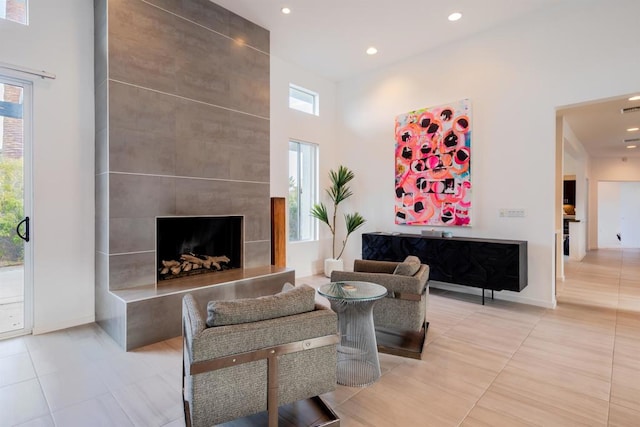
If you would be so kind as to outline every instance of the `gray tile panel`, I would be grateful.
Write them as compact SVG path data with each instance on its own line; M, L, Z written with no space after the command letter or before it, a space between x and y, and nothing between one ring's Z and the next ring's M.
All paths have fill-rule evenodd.
M241 180L263 182L268 183L270 179L270 147L269 140L270 122L267 120L243 114L235 113L231 115L231 126L233 130L232 137L232 143L229 149L229 156L230 178L236 180Z
M109 159L111 171L171 175L175 174L175 150L174 143L175 137L176 98L168 95L112 81L109 92L110 101L109 124Z
M109 249L111 254L145 251L155 251L155 217L147 217L145 218L111 218L109 222L110 224Z
M155 251L146 253L135 253L119 255L109 255L109 288L111 291L121 289L131 288L139 286L144 286L155 283L156 272L155 271Z
M175 27L182 25L182 20L142 1L113 1L109 1L109 78L155 89L163 92L174 93L176 85L176 54L180 49L179 37Z
M175 178L171 177L151 176L110 173L110 218L144 218L176 214Z
M107 0L94 0L94 79L96 86L107 80L108 75L107 64L108 51L107 50L108 46L107 27Z
M233 42L227 38L201 27L186 23L180 22L176 30L180 49L175 53L176 61L176 73L175 77L176 87L175 93L183 97L229 108L235 108L230 102L230 89L229 76L233 71L230 61L230 49Z
M270 35L269 31L238 15L231 13L229 19L229 36L235 40L241 40L246 44L267 53L270 51Z
M124 302L117 298L109 292L108 285L109 287L108 279L109 258L105 253L96 252L96 256L95 306L95 313L96 321L123 349L125 346L126 328L125 307Z
M201 177L227 179L230 177L230 158L233 139L232 135L236 132L230 119L233 113L228 110L185 100L180 100L177 107L175 148L176 156L176 175L188 177Z
M249 241L270 240L270 199L269 186L261 183L253 183L233 182L230 186L232 198L232 212L241 213L245 215L244 225L245 231L245 241Z
M96 174L103 173L108 171L108 120L108 94L107 90L108 86L107 82L103 81L102 83L96 86L95 95L95 168Z
M269 117L270 111L270 75L269 56L244 46L239 46L234 44L230 52L230 67L231 71L229 76L230 92L230 103L234 109L263 117Z
M230 17L233 13L218 5L208 0L149 0L147 2L169 11L186 19L192 21L209 29L225 35L229 35L229 21Z
M108 253L109 234L108 221L108 213L109 206L108 199L109 195L108 180L108 174L104 173L96 176L94 181L95 189L95 240L96 250L104 253Z
M261 241L257 242L244 242L244 268L252 268L271 264L270 241Z

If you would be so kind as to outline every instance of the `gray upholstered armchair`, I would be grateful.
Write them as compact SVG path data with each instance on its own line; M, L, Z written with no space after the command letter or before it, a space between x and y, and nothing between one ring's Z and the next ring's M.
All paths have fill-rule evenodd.
M377 302L373 310L374 323L376 328L379 351L411 357L420 358L428 324L426 320L426 313L428 298L428 290L429 266L421 263L417 257L410 256L402 262L379 261L369 260L354 260L354 272L346 271L333 271L331 275L331 281L363 281L375 283L383 286L388 289L387 297Z
M294 287L288 284L292 288L275 295L259 298L208 302L206 314L190 293L183 298L183 326L184 358L183 395L187 425L208 426L267 411L269 426L276 426L278 421L278 406L313 397L313 403L336 418L329 407L317 396L336 389L336 375L337 316L334 312L314 303L315 289L305 285ZM339 421L322 425L339 425Z

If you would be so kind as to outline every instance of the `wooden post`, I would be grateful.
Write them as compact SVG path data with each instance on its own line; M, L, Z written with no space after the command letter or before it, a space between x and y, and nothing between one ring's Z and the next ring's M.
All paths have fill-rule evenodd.
M271 264L278 267L286 267L286 199L283 197L271 197Z

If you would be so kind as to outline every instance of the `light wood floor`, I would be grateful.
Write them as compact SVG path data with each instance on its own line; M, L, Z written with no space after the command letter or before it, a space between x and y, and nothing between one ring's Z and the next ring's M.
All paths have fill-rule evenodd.
M559 284L557 309L550 310L496 300L481 306L477 297L432 289L428 311L429 329L422 361L381 354L383 376L376 384L365 388L342 387L324 396L340 416L344 427L377 426L568 426L578 425L615 426L640 426L640 250L599 250L590 252L582 262L570 262L565 267L566 281ZM47 426L183 426L180 390L180 337L127 353L121 351L101 329L93 324L44 335L22 337L0 342L0 425ZM326 279L314 277L298 280L317 285Z

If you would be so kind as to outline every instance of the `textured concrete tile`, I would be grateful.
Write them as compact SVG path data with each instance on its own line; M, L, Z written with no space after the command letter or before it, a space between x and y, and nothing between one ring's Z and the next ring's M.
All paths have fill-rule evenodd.
M267 53L270 51L270 35L269 31L238 15L231 13L229 19L229 36L235 40L242 40L244 44L248 45Z
M269 183L270 177L270 124L268 120L237 113L231 114L231 128L233 129L232 140L232 145L228 147L230 168L230 178L236 180L243 180Z
M176 54L179 50L180 46L175 28L182 20L142 1L129 2L119 1L111 1L108 8L109 38L109 78L134 84L168 93L175 93L176 81Z
M109 186L110 192L110 218L146 218L150 217L174 215L176 211L175 178L166 177L120 174L111 173Z
M234 45L231 50L230 60L233 73L229 75L230 89L230 104L236 110L264 117L269 117L270 111L270 90L269 67L269 57L266 55L244 46L240 46Z
M96 84L97 85L103 82L107 79L108 68L107 61L108 54L107 31L107 0L96 0L94 3L94 76Z
M111 255L109 258L109 276L110 290L124 289L134 287L154 284L156 275L155 260L155 251L148 253L137 253L121 255Z
M229 35L229 16L233 14L226 9L208 0L193 0L187 1L165 0L149 0L148 2L152 4L176 14L184 18L197 23L209 29L225 35Z
M96 250L107 253L109 249L108 245L109 241L108 217L109 213L108 208L109 204L108 201L109 193L108 182L109 176L105 173L95 176L95 242Z
M174 97L143 89L114 82L110 84L109 153L110 171L154 174L171 175L175 174L175 162L176 112L178 100Z
M231 209L231 213L236 214L245 214L244 226L245 230L245 241L262 240L270 240L270 205L269 184L262 184L238 182L231 182L230 187L232 200Z
M270 265L271 263L270 240L265 242L245 242L244 249L244 268L251 268L266 265Z
M230 159L233 143L232 135L236 132L230 119L232 113L224 109L182 99L177 112L175 148L176 156L176 175L186 177L201 177L225 179L230 179Z
M232 193L230 188L231 183L226 181L187 179L178 179L175 184L176 188L176 195L175 199L176 207L176 215L228 215L239 214L232 210Z
M180 47L176 54L176 90L179 95L189 99L193 99L228 108L232 106L230 100L229 76L234 72L229 59L229 52L230 46L233 42L222 36L195 25L189 24L182 24L175 29L179 38Z
M155 217L149 218L111 218L109 222L110 238L109 250L111 254L131 252L148 251L155 250Z

